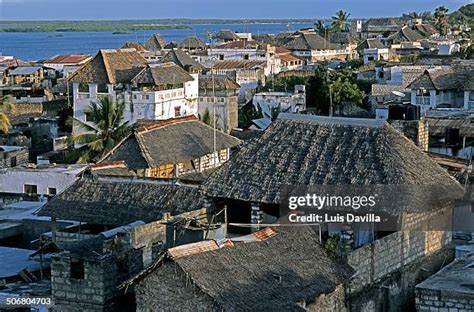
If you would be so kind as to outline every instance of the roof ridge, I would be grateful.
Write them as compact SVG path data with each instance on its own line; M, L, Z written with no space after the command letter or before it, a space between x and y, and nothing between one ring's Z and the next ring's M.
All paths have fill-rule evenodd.
M136 129L135 132L139 134L143 134L157 129L166 127L167 126L185 122L196 121L198 121L198 118L194 115L187 115L189 116L185 116L176 118L172 118L164 120L156 120L155 123L149 126L142 126Z
M99 52L102 58L104 65L108 80L109 83L112 83L111 74L109 66L109 63L105 55L108 52L104 50L100 50L100 52Z
M280 113L278 116L277 120L289 120L293 121L306 122L318 124L329 124L350 126L379 128L388 124L383 120L378 119L358 118L336 117L313 115L298 114Z

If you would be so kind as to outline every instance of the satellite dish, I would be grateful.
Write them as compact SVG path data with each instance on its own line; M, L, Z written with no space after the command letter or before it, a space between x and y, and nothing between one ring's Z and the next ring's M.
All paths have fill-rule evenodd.
M401 92L397 91L392 91L392 95L393 94L398 97L403 97L401 98L405 97L405 94Z

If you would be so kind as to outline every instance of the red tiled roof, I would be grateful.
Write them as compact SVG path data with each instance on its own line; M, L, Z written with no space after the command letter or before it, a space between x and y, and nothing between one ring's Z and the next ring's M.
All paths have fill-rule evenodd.
M291 54L281 54L283 55L279 55L280 60L283 62L300 61L301 61L301 59Z

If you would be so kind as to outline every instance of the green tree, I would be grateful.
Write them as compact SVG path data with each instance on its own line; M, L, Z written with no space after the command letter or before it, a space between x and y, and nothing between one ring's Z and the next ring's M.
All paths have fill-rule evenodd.
M336 12L336 15L332 17L332 21L331 26L332 26L332 30L338 32L336 31L342 32L346 31L346 27L350 14L342 10L338 10L340 11Z
M120 142L124 138L131 132L131 126L124 119L124 102L111 97L101 97L98 103L92 102L85 112L89 116L93 126L74 118L72 120L73 126L84 130L84 132L73 134L71 138L75 144L85 145L84 150L78 160L79 163L87 163L99 157L103 156Z
M314 76L309 79L306 89L307 93L307 106L308 110L321 115L329 115L330 107L330 95L332 98L333 106L333 110L339 106L348 103L356 104L363 107L363 101L366 96L365 92L360 89L357 84L355 79L350 71L344 71L328 72L327 68L320 66L316 71Z
M434 13L434 17L435 25L437 29L440 33L443 36L447 34L449 27L448 20L448 16L447 14L448 10L445 6L441 6L437 8L436 8Z
M15 111L15 105L10 101L10 97L8 96L3 96L3 97L0 102L0 130L4 133L8 133L10 126L11 128L11 123L10 119L9 114Z
M202 116L201 117L201 121L208 125L212 127L214 127L214 119L216 123L216 127L218 127L219 117L217 113L215 117L210 113L209 109L206 108Z
M323 32L327 31L327 29L326 25L325 25L323 20L319 20L314 23L315 30L320 33L325 33Z

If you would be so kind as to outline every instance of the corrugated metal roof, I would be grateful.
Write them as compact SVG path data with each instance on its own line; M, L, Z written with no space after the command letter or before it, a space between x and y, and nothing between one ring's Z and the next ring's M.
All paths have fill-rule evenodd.
M41 69L41 67L37 66L29 66L27 67L18 67L15 69L9 72L10 77L11 76L24 75L29 75L33 74L37 71Z
M209 240L207 241L203 241L195 243L188 244L175 247L168 250L168 254L174 259L175 259L191 255L200 253L214 250L219 249L219 247L217 243L213 240Z

